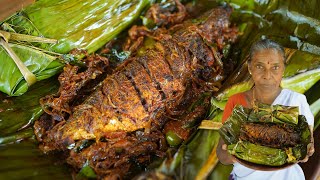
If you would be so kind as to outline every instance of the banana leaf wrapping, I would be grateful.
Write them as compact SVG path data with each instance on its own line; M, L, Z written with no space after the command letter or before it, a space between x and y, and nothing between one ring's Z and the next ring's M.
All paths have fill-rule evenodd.
M270 106L263 104L259 104L257 109L244 108L243 106L239 105L235 107L231 115L219 130L219 134L228 146L228 152L240 159L252 163L270 166L282 166L288 164L296 163L303 159L307 154L307 146L311 140L311 133L307 121L303 115L298 115L298 108L294 107L278 105ZM262 145L257 140L255 143L244 140L240 137L241 131L243 131L243 126L247 123L253 123L262 125L265 127L272 125L289 126L299 135L299 141L293 145L279 148L269 147L266 145ZM265 135L260 132L255 132L261 136Z
M86 50L88 54L93 53L117 35L126 28L138 17L140 13L151 1L147 0L118 0L114 1L108 0L70 0L66 1L54 0L39 0L22 11L12 16L3 22L0 22L0 29L7 33L14 33L20 35L29 35L39 38L35 41L28 39L19 39L9 38L7 42L20 59L25 65L36 77L38 81L48 78L60 72L65 63L70 61L82 59L85 54L78 54L74 56L68 53L74 49ZM0 91L12 96L20 96L28 90L28 85L23 76L11 58L4 49L0 47ZM50 38L58 41L55 43L48 43L38 37ZM0 33L0 40L4 36Z
M296 125L298 124L298 122L299 108L295 106L289 106L275 105L271 106L263 104L259 104L259 107L250 112L250 113L247 120L249 122L257 122L284 123L288 123Z
M272 166L280 166L286 163L287 155L284 150L274 148L266 147L247 142L241 141L237 142L239 143L229 145L228 147L228 151L232 154L241 159L258 164L264 164Z
M21 60L27 67L36 77L38 81L48 78L56 74L62 70L64 63L61 62L55 57L35 49L28 47L16 44L10 44L11 48L14 50L17 55ZM18 96L24 94L28 90L28 86L26 81L25 81L23 76L14 62L11 58L5 51L1 46L0 49L0 91L1 91L11 96Z

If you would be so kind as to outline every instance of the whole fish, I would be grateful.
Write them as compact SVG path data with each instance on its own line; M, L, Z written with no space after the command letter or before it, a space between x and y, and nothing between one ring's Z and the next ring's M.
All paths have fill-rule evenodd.
M237 29L231 26L229 20L231 9L227 7L219 7L204 14L197 19L188 20L181 24L177 25L165 34L161 34L158 39L154 40L154 44L146 50L144 54L131 57L112 74L106 77L98 88L81 104L75 107L67 120L63 120L51 127L47 127L40 121L35 123L36 135L40 141L42 150L46 152L57 150L69 152L67 162L80 169L86 162L101 177L107 177L128 176L128 171L135 164L140 164L151 161L152 156L164 157L167 147L162 129L168 121L173 119L179 123L179 115L187 114L187 108L195 99L199 99L204 92L209 92L216 89L215 84L224 79L222 59L223 55L223 47L235 41L237 34Z

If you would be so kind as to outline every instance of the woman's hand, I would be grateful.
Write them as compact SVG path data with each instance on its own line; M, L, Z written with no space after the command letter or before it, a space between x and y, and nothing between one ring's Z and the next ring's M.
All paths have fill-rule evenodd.
M220 162L225 165L229 165L234 163L236 162L234 157L228 153L227 148L227 146L221 138L220 137L219 143L217 149L217 155Z
M303 162L307 162L309 158L309 157L313 155L315 151L314 146L313 130L313 127L310 126L311 136L311 141L307 146L307 153L306 157L302 160L300 161Z
M314 149L314 143L312 142L308 144L307 147L307 153L306 157L302 160L300 161L303 162L307 162L310 156L312 156L315 150Z

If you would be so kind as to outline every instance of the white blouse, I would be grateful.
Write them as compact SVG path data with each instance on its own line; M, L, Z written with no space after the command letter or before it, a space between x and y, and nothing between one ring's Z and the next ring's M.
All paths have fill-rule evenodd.
M238 163L233 164L234 167L232 172L233 176L236 180L304 180L305 178L304 174L300 166L296 164L284 169L273 171L261 171L248 168ZM307 101L305 95L292 91L288 89L282 89L281 93L277 97L272 104L273 105L278 104L288 106L299 106L299 114L305 116L309 125L313 127L314 123L314 118Z

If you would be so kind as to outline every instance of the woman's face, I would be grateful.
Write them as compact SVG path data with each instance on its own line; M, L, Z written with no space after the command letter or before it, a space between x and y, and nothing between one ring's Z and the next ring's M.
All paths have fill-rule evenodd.
M249 66L249 71L251 71L252 77L254 81L256 88L258 88L264 90L276 90L280 85L284 71L285 67L284 63L284 59L282 55L277 51L274 49L265 49L254 53L250 63Z

